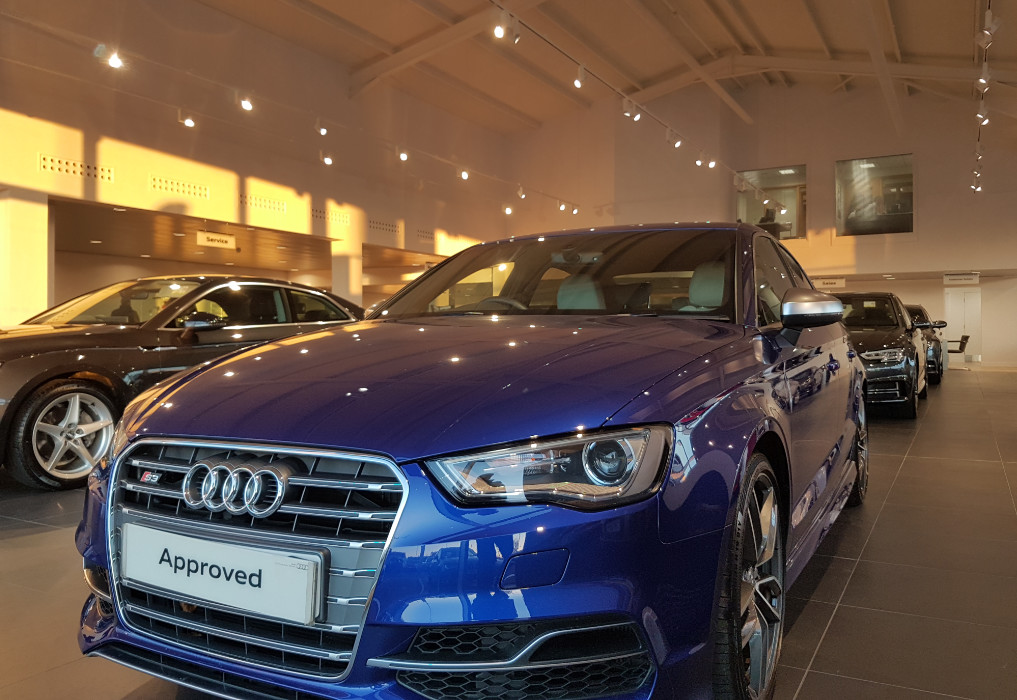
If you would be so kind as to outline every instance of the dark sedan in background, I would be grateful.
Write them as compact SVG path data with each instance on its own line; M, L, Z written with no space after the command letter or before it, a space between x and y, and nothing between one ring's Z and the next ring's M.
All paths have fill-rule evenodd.
M940 320L933 322L924 306L910 304L905 307L914 322L921 324L929 323L929 327L921 329L926 343L927 376L930 384L940 384L945 371L948 355L944 355L942 340L935 330L947 327L947 322Z
M849 332L852 345L861 356L865 367L866 381L865 400L870 403L883 403L895 406L904 417L917 418L918 399L927 397L926 348L922 330L931 326L928 322L917 322L912 319L898 297L890 292L836 293L844 305L844 323Z
M14 478L29 486L54 489L82 486L90 470L109 449L115 423L128 401L160 380L183 369L257 343L358 319L364 314L358 306L314 288L276 280L219 275L144 278L117 283L67 301L17 326L0 328L0 459Z
M110 454L92 474L76 541L92 593L81 614L81 650L226 697L320 697L386 700L432 698L544 699L770 698L786 619L787 592L845 505L862 503L869 478L862 370L841 323L843 304L813 287L789 253L768 234L750 225L686 224L535 235L471 247L430 270L360 323L272 342L196 368L151 389L127 407Z

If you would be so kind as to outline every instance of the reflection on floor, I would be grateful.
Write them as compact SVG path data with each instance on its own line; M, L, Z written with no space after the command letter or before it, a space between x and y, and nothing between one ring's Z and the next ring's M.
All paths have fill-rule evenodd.
M869 497L862 507L845 511L790 594L776 698L803 700L837 698L1017 698L1017 510L1017 371L951 371L921 404L917 422L870 410L871 473ZM75 640L79 610L87 594L72 539L80 511L81 493L42 494L21 489L0 473L0 608L4 629L0 642L0 697L27 700L73 697L168 700L195 700L205 695L125 669L105 660L80 657Z

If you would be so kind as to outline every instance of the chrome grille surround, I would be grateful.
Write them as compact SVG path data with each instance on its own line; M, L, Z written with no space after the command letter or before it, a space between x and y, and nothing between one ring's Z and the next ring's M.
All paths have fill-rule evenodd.
M391 460L373 455L319 449L195 440L142 438L127 448L111 467L108 530L114 600L120 619L134 632L214 656L300 676L340 681L350 670L374 588L405 501L408 484L400 469ZM121 577L121 532L129 522L187 536L228 541L234 544L299 552L318 551L323 555L321 616L309 625L282 621L126 581ZM286 499L276 512L265 518L194 508L185 504L182 483L186 472L201 459L237 457L286 462L300 471L289 478ZM158 480L141 481L146 472L159 475Z

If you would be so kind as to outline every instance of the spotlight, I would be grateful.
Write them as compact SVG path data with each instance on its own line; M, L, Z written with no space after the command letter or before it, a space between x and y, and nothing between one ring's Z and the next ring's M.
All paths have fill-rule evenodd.
M322 136L327 135L328 131L326 127L322 125L320 119L316 119L315 126L316 131Z
M408 160L408 154L405 150L400 150L398 156L400 161L405 162Z
M779 208L779 212L782 216L783 215L787 214L787 209L785 206L781 205Z
M623 98L623 112L624 116L631 118L635 121L639 121L641 117L641 114L638 106L630 98Z
M510 215L514 212L511 206L505 206L504 208L504 212L506 215Z
M253 104L249 98L246 97L241 99L240 104L241 108L246 111L253 111Z
M1002 21L993 17L991 9L986 9L983 28L976 33L975 38L977 45L986 50L992 43L994 35Z
M466 169L462 169L460 172L460 178L464 181L468 180L469 178L469 173Z
M701 167L703 163L704 157L704 155L701 151L699 155L696 159L695 163L697 167Z
M193 128L196 124L193 118L189 115L184 115L181 109L178 109L178 122L189 128Z
M526 194L523 189L521 185L520 184L517 190L517 195L520 199L524 199L526 198Z
M981 88L983 91L987 89L990 76L988 65L986 60L983 64L981 73L977 80L979 84L986 87Z
M518 18L512 15L510 23L513 44L519 44L521 37L520 26Z
M559 205L559 210L561 211L565 211L567 206L565 202L561 202L560 200Z
M712 158L711 157L707 164L709 169L710 168L715 168L716 164L716 161Z
M502 40L505 36L509 22L509 15L506 11L502 11L498 22L494 28L493 32L495 37Z
M769 204L770 200L769 198L764 198L762 202L764 205Z
M107 62L110 67L117 69L121 68L123 65L123 60L119 57L117 52L113 52L108 59Z
M682 142L681 136L671 129L669 127L666 131L666 138L667 142L672 144L674 148L678 148L681 146Z
M579 210L577 206L574 205L572 209L572 214L574 215L578 214Z
M321 161L327 166L331 166L333 163L333 159L330 154L326 154L320 151L319 152L319 156Z
M577 75L573 83L576 89L581 89L586 78L586 71L583 65L579 65L577 71Z

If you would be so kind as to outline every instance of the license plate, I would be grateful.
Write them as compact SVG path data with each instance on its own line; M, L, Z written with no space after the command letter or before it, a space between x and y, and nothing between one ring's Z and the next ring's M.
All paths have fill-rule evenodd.
M317 615L320 595L319 579L321 557L309 554L281 552L190 537L134 524L125 524L122 531L121 574L125 579L207 602L264 616L305 624L311 623Z

